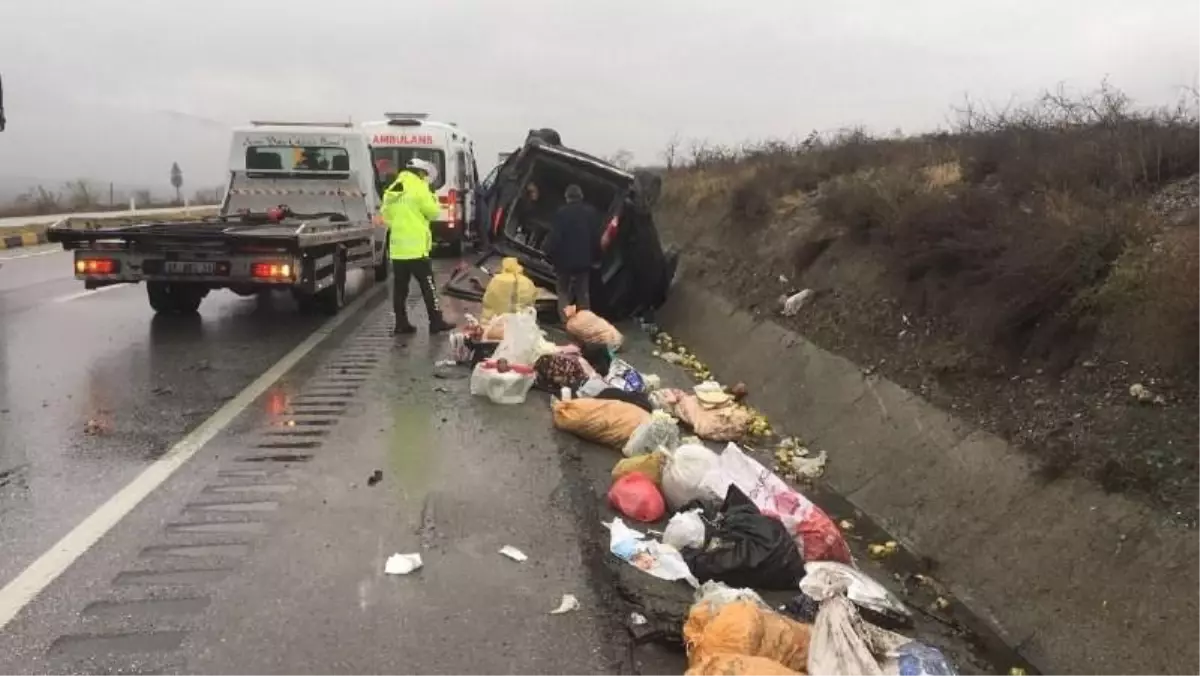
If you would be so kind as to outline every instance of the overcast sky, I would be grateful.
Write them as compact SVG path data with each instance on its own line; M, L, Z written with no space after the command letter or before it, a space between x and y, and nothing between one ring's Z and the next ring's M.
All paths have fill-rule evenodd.
M1016 0L988 3L957 0L759 0L738 3L697 0L389 0L191 0L0 0L0 63L9 127L0 137L0 175L55 179L78 177L167 186L170 163L180 162L188 189L222 181L230 126L251 119L373 119L386 110L424 111L459 124L476 138L482 172L492 167L496 153L518 144L529 127L554 126L567 144L601 155L626 147L641 161L653 161L673 133L727 143L766 137L784 137L860 124L878 131L922 131L945 124L950 106L967 96L997 102L1026 98L1059 83L1090 90L1105 77L1143 104L1161 104L1176 100L1180 87L1197 83L1200 7L1196 0Z

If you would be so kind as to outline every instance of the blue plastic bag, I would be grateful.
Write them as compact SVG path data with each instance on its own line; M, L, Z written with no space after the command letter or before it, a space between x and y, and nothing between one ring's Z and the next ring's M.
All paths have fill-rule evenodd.
M916 641L912 641L897 648L895 652L899 676L957 676L957 672L942 652L936 648Z
M633 366L621 359L614 359L611 363L605 382L611 387L628 392L638 393L644 392L646 388L645 379Z

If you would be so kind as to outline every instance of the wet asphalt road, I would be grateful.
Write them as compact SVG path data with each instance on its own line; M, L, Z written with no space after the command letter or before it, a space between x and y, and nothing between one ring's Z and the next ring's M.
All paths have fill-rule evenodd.
M35 597L0 633L0 673L681 673L685 667L682 654L649 645L630 651L626 623L630 609L640 610L656 626L677 632L692 595L686 585L662 583L611 557L601 521L613 517L604 499L618 454L553 430L547 395L535 392L520 406L502 407L468 395L468 368L436 368L446 345L422 334L394 341L385 293L358 278L355 293L365 301L336 330L252 403ZM49 253L0 263L0 410L0 542L0 586L9 581L190 430L322 325L326 318L299 316L286 298L244 299L222 292L206 298L198 320L155 321L138 286L85 294L70 276L68 255ZM981 639L951 619L928 616L910 634L946 649L964 673L980 673L1015 664L1004 654L980 655ZM650 357L648 339L631 327L625 354L636 366L659 371L666 383L685 384L687 376ZM888 538L830 495L831 516L859 519L850 544L861 558L867 543ZM386 576L382 569L389 554L421 552L425 567L409 576ZM548 614L565 593L577 596L582 609L565 615ZM868 564L871 575L888 584L905 572ZM520 564L498 554L506 544L522 549L530 559ZM451 299L443 300L451 320L474 308ZM933 599L928 589L905 598L924 607ZM442 260L435 268L443 276L454 261Z
M0 252L0 538L5 556L0 557L0 580L10 579L170 445L271 365L321 323L323 318L299 315L288 297L243 299L228 292L215 292L204 300L199 318L157 317L150 311L142 285L119 286L88 292L72 277L71 255L51 246Z
M599 673L617 671L624 656L608 598L594 576L598 522L580 523L577 480L559 449L580 444L553 431L544 396L513 409L469 397L465 368L436 378L433 363L446 348L422 334L396 344L384 294L375 292L367 306L282 379L49 585L0 634L0 672L151 672L252 673L489 672ZM76 297L79 288L47 269L70 258L52 254L2 264L5 344L5 465L22 468L3 490L4 583L186 431L313 330L322 318L303 318L286 308L221 294L206 299L200 320L157 327L138 287ZM409 577L384 576L383 563L393 552L422 552L426 567ZM566 592L578 597L583 610L559 617L547 614ZM531 557L522 564L498 555L502 546L515 545ZM84 431L88 418L103 420L99 434ZM463 310L447 300L451 318ZM384 479L369 484L376 469Z

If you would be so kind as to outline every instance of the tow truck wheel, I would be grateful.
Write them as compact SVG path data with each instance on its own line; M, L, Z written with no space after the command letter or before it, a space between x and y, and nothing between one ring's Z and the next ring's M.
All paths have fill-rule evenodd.
M346 289L346 266L343 253L335 254L333 278L331 285L320 291L317 296L321 308L326 314L334 315L345 305Z
M381 255L380 261L374 266L374 278L375 282L386 282L389 278L391 263L386 247Z
M181 284L173 284L165 282L147 282L147 289L148 299L152 308L159 313L195 314L206 293L205 289L193 285Z

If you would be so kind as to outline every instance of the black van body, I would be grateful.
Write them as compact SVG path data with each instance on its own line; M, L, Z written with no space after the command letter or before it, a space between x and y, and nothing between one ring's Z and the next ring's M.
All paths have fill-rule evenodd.
M472 265L459 267L444 289L449 295L470 300L480 300L490 275L499 268L500 259L509 255L518 258L529 276L538 286L554 291L556 274L540 248L555 210L565 202L564 191L572 182L582 187L585 199L600 211L614 234L599 266L593 272L591 287L592 310L613 321L636 315L647 316L664 303L677 265L677 254L664 252L651 211L661 180L653 174L635 175L598 158L560 145L557 132L545 129L531 132L524 145L506 159L485 187L488 241L481 257ZM552 311L553 296L546 293L539 303L539 310ZM535 189L537 200L529 197Z

